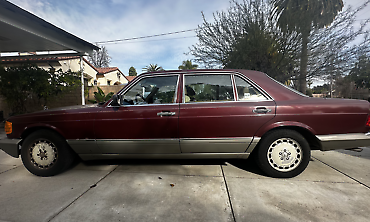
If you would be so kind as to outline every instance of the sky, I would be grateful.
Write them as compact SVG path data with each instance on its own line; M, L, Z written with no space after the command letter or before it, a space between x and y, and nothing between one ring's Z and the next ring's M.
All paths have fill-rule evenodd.
M230 4L228 0L108 0L10 0L9 1L41 18L66 31L93 44L104 41L132 38L195 29L203 23L202 11L208 21L213 22L212 12L221 11L226 11ZM189 47L196 44L198 40L194 31L177 34L115 43L103 44L107 49L111 58L110 67L118 67L126 76L131 66L135 67L139 75L143 68L151 64L157 64L167 70L177 69L185 59L195 59L189 53ZM349 5L357 6L366 0L344 0L345 8ZM359 21L368 17L367 9L359 15Z

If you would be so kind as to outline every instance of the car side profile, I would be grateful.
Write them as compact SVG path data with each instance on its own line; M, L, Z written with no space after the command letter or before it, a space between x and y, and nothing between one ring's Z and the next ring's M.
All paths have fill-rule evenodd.
M10 117L5 124L7 139L0 140L0 148L10 155L17 158L21 156L24 165L31 173L41 176L51 176L60 173L69 167L77 155L83 160L124 158L193 159L206 159L210 158L227 159L246 159L253 153L258 165L266 175L273 177L293 177L303 172L309 163L311 150L327 150L351 148L370 145L370 107L369 102L361 100L314 98L308 97L278 82L261 72L244 70L180 70L141 74L104 104L67 107Z

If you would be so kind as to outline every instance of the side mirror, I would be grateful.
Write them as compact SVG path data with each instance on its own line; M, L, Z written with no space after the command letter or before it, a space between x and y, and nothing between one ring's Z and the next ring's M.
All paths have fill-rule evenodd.
M111 106L119 106L121 105L121 101L122 97L123 96L119 95L116 94L112 96L112 101Z

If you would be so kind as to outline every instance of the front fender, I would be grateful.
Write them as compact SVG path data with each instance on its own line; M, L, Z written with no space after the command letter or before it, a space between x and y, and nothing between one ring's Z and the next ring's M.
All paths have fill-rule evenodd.
M36 124L32 124L25 127L23 131L21 136L23 139L30 134L40 129L48 129L56 132L61 135L61 136L65 138L65 136L63 132L61 131L56 127L52 125L43 123L34 123Z

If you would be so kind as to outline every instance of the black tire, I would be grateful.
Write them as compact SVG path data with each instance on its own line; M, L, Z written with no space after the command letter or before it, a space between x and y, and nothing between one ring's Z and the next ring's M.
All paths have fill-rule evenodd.
M289 178L297 176L305 170L308 164L311 157L311 154L309 145L305 138L299 133L293 130L285 129L281 129L272 131L263 136L258 146L257 153L257 163L261 170L269 176L277 178Z
M73 162L75 158L75 153L71 149L67 143L65 139L58 134L49 130L38 130L27 137L24 141L22 145L21 154L22 161L24 165L28 171L35 175L44 177L51 176L58 174L67 169ZM34 148L38 146L38 150Z

